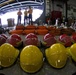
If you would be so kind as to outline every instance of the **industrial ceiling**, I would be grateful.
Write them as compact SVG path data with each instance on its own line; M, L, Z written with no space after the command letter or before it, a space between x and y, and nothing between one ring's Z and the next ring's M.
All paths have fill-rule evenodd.
M10 11L18 10L19 8L24 9L28 6L30 5L31 6L38 8L42 8L43 3L44 5L44 0L0 0L0 14L3 14Z
M18 10L20 7L21 9L25 9L27 6L31 5L31 6L33 6L34 8L39 8L39 9L42 9L42 6L46 0L0 0L0 14L3 14L7 12L14 11L14 10ZM65 3L66 1L70 1L70 0L52 0L52 1L64 1ZM72 1L75 1L75 0ZM51 0L50 1L51 1Z

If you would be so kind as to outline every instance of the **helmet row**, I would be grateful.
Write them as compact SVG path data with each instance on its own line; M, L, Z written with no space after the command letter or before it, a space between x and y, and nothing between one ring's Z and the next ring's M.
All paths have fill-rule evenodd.
M61 35L57 37L58 36L53 36L53 35L49 33L45 35L44 35L42 39L39 39L37 35L33 33L31 33L25 36L24 37L23 39L20 35L16 34L13 34L8 37L4 34L1 34L0 37L0 45L2 45L2 44L7 42L8 43L9 43L15 47L18 47L23 43L24 46L29 45L41 46L41 42L42 44L42 45L46 47L50 47L51 45L56 43L60 43L67 47L72 45L72 44L76 42L76 34L75 34L71 36L69 36L65 34Z
M39 69L40 71L40 69L43 65L44 60L42 59L44 59L43 54L39 48L37 46L33 45L29 45L25 47L20 51L22 52L19 52L19 50L15 48L10 44L8 43L4 43L6 44L2 44L0 47L0 66L4 67L8 67L14 64L15 60L16 61L18 57L18 55L20 60L20 65L22 69L26 72L30 73L34 73L38 71ZM57 44L54 44L45 50L45 55L47 60L52 67L56 68L60 68L64 67L67 61L68 55L68 53L71 57L72 55L73 60L76 61L76 43L71 46L67 48L65 48L65 46L59 43L55 43ZM19 55L19 53L21 55L19 57Z
M15 47L20 47L18 46L22 45L22 42L24 46L29 45L34 45L38 46L39 45L39 41L37 36L35 34L31 33L27 35L23 38L23 40L21 36L17 34L13 34L8 37L7 38L6 34L1 34L0 37L0 46L4 43L8 43L14 46Z

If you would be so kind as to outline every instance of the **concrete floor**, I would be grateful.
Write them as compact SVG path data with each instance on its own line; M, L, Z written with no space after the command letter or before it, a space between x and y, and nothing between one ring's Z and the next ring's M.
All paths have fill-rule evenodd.
M71 75L76 72L76 65L75 67L74 63L69 60L68 59L66 66L64 68L60 69L56 69L52 67L46 62L44 62L43 66L38 72L33 74L29 74L23 71L20 67L20 66L18 62L12 66L8 68L6 68L2 70L0 70L0 73L2 73L6 75ZM76 75L76 74L75 73L75 75Z
M12 66L8 68L3 68L5 69L0 70L0 73L4 73L2 74L8 75L73 75L74 72L75 73L76 71L76 66L74 62L72 60L68 59L66 64L65 67L64 67L61 69L56 69L49 65L47 61L44 61L43 67L37 72L33 74L29 74L23 71L20 66L18 61ZM42 48L41 49L41 50L44 54L44 49ZM41 39L44 37L40 36L38 37ZM24 38L23 36L22 38ZM74 74L75 75L76 75L76 74ZM1 75L1 74L0 74L0 75Z

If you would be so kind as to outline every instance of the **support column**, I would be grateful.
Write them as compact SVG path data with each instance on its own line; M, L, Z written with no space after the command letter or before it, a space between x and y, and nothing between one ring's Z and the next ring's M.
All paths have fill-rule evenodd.
M68 12L67 9L68 5L67 4L67 0L65 3L65 18L67 22L67 16Z
M50 0L45 0L46 8L46 17L49 12L50 14L51 6Z

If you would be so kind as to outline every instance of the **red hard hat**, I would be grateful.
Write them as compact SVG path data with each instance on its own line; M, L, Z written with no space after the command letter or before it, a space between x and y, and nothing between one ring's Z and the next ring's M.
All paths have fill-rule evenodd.
M52 34L49 33L45 35L44 34L43 41L47 47L51 46L52 44L56 43L56 39L55 38Z
M0 35L0 46L5 43L6 43L6 38L4 38L4 37Z
M38 39L37 35L33 33L30 33L26 35L25 38L24 44L27 45L33 45L38 46Z
M1 34L1 36L3 36L6 40L8 38L6 34Z
M59 36L59 40L60 40L66 36L68 35L65 34L63 34Z
M71 40L70 36L66 35L67 34L63 34L59 36L59 41L65 46L71 46L72 43Z
M10 36L7 41L9 43L15 47L17 47L21 45L22 41L21 37L19 37L21 36L17 34L14 34L10 35Z
M73 43L76 43L76 34L73 34L71 37Z

